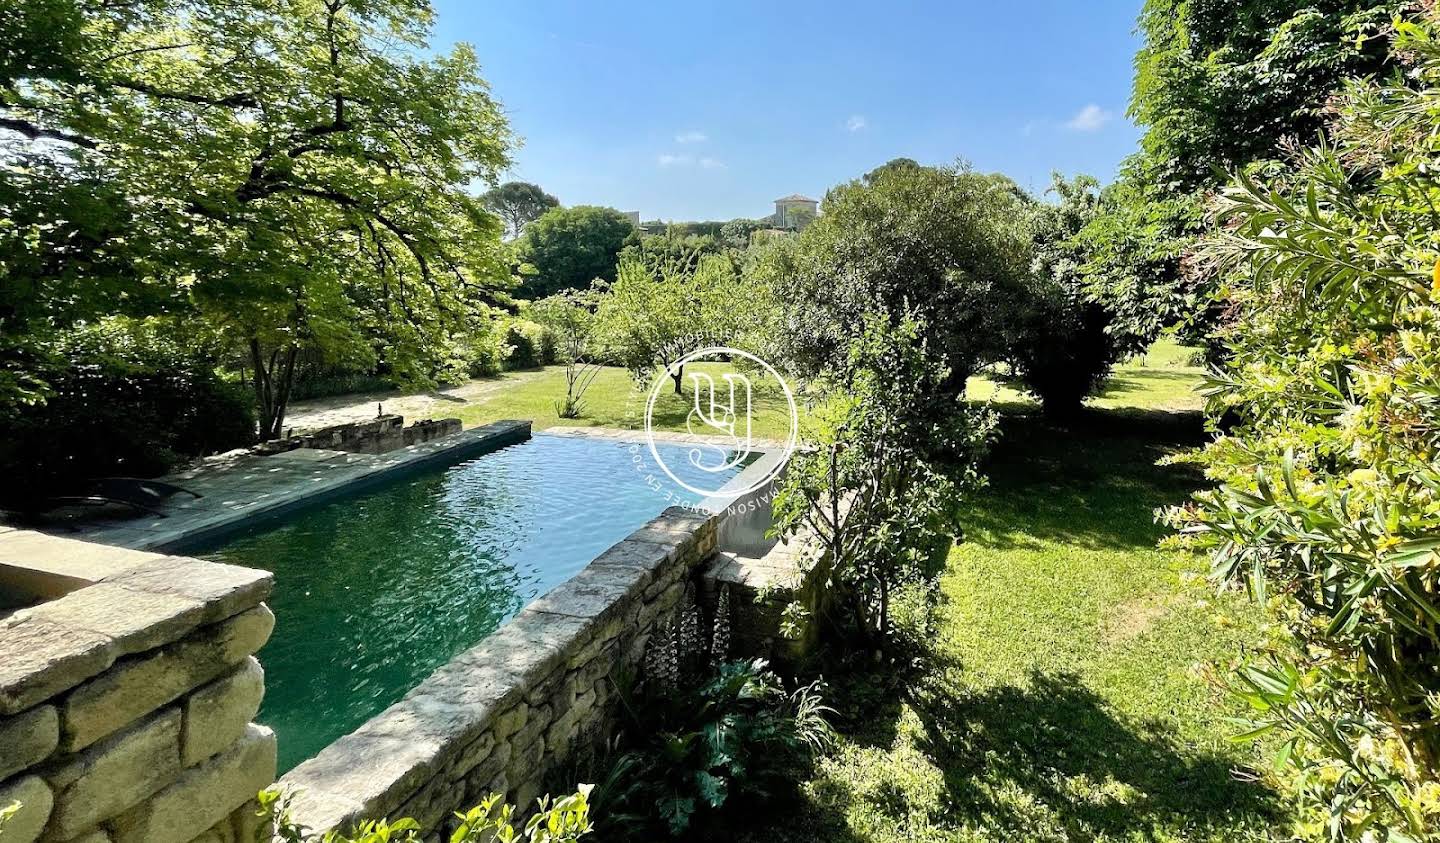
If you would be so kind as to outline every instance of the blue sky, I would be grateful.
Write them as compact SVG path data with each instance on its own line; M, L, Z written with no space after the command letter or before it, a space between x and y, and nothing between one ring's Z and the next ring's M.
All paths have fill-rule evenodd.
M1006 172L1026 187L1044 189L1052 169L1111 178L1119 161L1135 148L1138 132L1124 117L1131 81L1139 0L870 3L802 0L652 3L539 0L437 0L436 47L463 40L475 45L485 74L523 142L510 177L536 182L567 204L598 204L640 211L645 219L689 220L763 216L775 198L798 192L821 199L826 189L897 156L938 164L965 158L981 170Z

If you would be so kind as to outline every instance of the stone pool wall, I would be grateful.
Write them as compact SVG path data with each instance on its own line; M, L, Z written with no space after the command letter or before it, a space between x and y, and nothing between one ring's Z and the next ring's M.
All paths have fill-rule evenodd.
M414 817L434 840L449 831L452 812L472 806L494 791L524 812L542 792L546 774L612 726L616 700L612 677L620 670L638 671L649 638L674 616L715 548L717 517L676 507L668 510L595 559L577 575L534 602L487 639L444 665L397 703L283 777L280 784L293 798L293 818L318 831L347 827L360 819Z
M0 808L19 801L21 807L2 832L5 843L82 841L86 843L229 843L252 840L256 829L254 795L275 778L276 744L273 732L250 722L263 696L263 672L253 655L269 637L275 619L265 604L273 579L263 571L104 546L22 531L0 530L0 589L25 594L33 604L0 617Z

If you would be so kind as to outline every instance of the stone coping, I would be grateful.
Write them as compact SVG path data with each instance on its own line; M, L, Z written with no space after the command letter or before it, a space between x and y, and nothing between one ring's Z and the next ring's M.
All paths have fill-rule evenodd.
M494 760L498 749L519 726L505 727L507 719L551 709L554 676L583 667L623 628L655 621L642 615L645 600L666 589L683 588L684 573L670 570L685 563L684 553L706 552L700 536L714 529L719 517L673 506L591 561L583 570L535 600L481 642L451 659L396 703L284 775L278 784L293 797L293 817L318 831L342 828L362 818L379 818L413 802L416 793L438 781L445 782ZM542 750L554 756L562 752L565 745L548 732ZM508 743L500 763L510 758Z
M17 611L0 620L0 715L13 715L61 693L108 669L117 659L174 642L199 627L228 618L267 599L273 585L273 576L265 571L186 558L136 552L25 531L7 532L0 554L7 568L33 571L41 578L50 570L78 587L63 595ZM26 551L23 560L11 555L16 547Z
M164 518L148 515L120 520L88 520L77 526L45 527L49 532L112 546L142 550L179 550L252 523L256 518L269 517L368 487L402 474L529 439L532 424L527 420L504 420L382 454L365 454L305 448L268 456L247 453L224 455L163 478L203 495L196 499L180 493L166 501ZM26 531L0 532L0 562L20 553L10 546L13 533Z

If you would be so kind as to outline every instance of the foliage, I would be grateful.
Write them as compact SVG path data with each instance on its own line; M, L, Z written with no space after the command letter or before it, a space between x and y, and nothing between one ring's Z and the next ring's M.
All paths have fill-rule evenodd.
M536 812L518 832L512 824L513 808L498 794L491 794L476 807L455 815L456 827L447 840L453 843L572 843L591 832L589 796L592 786L580 785L576 792L552 802L548 796L538 799ZM272 827L273 839L285 843L421 843L421 827L412 819L364 821L349 836L332 830L318 837L295 823L290 815L288 796L277 790L266 790L259 794L262 839L255 843L270 843Z
M1132 161L1125 166L1120 180L1102 191L1099 210L1076 235L1074 242L1083 258L1080 267L1082 289L1086 297L1110 314L1109 332L1119 351L1126 354L1142 353L1168 326L1181 326L1189 339L1202 339L1210 326L1210 288L1202 288L1180 273L1182 260L1204 229L1204 202L1198 194L1175 194L1148 183Z
M985 362L1002 358L1019 331L1017 307L1028 298L1032 256L1030 200L1008 178L978 174L967 168L895 167L866 183L855 181L831 190L825 198L826 213L796 237L794 246L768 249L746 277L774 288L776 299L787 305L777 349L799 373L810 375L844 362L850 338L869 313L897 320L911 309L922 319L927 347L947 360L951 373L941 388L952 397L963 393L965 380Z
M1180 325L1191 339L1201 339L1221 317L1223 308L1212 301L1215 289L1181 273L1181 260L1203 232L1204 195L1217 185L1217 172L1276 157L1282 144L1295 139L1308 143L1322 132L1328 99L1351 77L1385 73L1391 65L1382 36L1393 16L1410 4L1400 0L1147 0L1138 25L1145 42L1136 57L1136 81L1129 114L1145 131L1139 152L1124 164L1120 180L1104 192L1101 211L1078 238L1088 256L1083 267L1087 295L1114 315L1110 331L1125 354L1141 352L1167 326Z
M647 260L629 252L622 257L616 282L606 288L599 301L596 317L596 335L607 359L628 369L637 382L648 383L654 372L696 349L716 345L744 348L760 344L769 331L767 323L776 309L764 284L741 285L735 260L729 255L690 252ZM669 369L677 396L682 393L683 367Z
M1035 203L1035 282L1031 288L1032 302L1022 316L1022 329L1009 357L1027 388L1040 399L1047 413L1064 416L1078 411L1084 398L1097 392L1120 354L1111 332L1111 312L1084 297L1081 265L1086 257L1075 236L1099 213L1098 181L1085 175L1066 182L1057 172L1052 190L1059 198L1058 204Z
M526 182L510 181L486 192L481 198L486 207L500 217L505 224L508 236L512 238L519 237L527 225L549 210L560 206L559 199L546 193L537 185Z
M629 220L614 209L590 206L551 209L529 224L519 241L520 258L535 268L535 276L525 280L519 293L525 297L533 299L569 289L588 289L595 279L613 281L616 276L617 255L635 230Z
M1326 102L1348 79L1382 73L1391 65L1383 34L1395 16L1410 4L1399 0L1193 0L1147 0L1138 22L1144 43L1135 60L1136 74L1130 116L1146 130L1142 141L1147 183L1157 185L1174 195L1213 185L1216 172L1273 157L1280 139L1290 137L1309 142L1323 131Z
M763 660L719 662L712 667L686 674L648 675L641 693L622 696L625 717L640 745L610 762L618 775L609 777L613 791L597 793L600 837L607 840L650 840L659 835L680 837L689 830L714 823L721 812L737 803L765 797L797 760L828 745L831 735L819 683L801 686L789 693ZM661 646L676 647L675 638L660 636Z
M69 364L47 373L49 397L46 402L17 408L6 424L6 435L0 442L0 472L11 481L3 499L21 508L55 494L74 494L77 481L102 476L153 476L164 473L183 459L248 445L253 441L254 420L244 387L217 377L213 349L183 345L170 338L180 334L175 326L111 319L65 336L54 352Z
M565 396L556 403L557 416L564 419L574 419L582 413L584 395L603 367L596 360L595 316L594 312L596 293L572 290L556 294L534 302L527 312L554 337L556 359L564 366L566 387Z
M758 220L743 218L738 218L727 222L721 228L719 234L720 241L728 248L736 250L743 250L749 247L753 234L767 227L767 223Z
M1233 281L1227 292L1239 313L1224 337L1232 362L1207 383L1213 411L1227 413L1232 425L1201 456L1218 489L1199 495L1195 507L1170 513L1188 544L1212 550L1215 575L1221 582L1244 581L1255 600L1269 604L1289 634L1262 639L1239 666L1231 685L1254 709L1248 735L1273 734L1282 742L1276 763L1291 770L1308 820L1302 831L1335 839L1436 839L1440 818L1440 605L1435 596L1440 580L1440 466L1440 241L1436 235L1440 195L1434 127L1440 119L1440 45L1434 17L1401 24L1393 50L1413 62L1406 84L1353 83L1339 99L1328 145L1297 152L1284 172L1241 174L1225 192L1217 212L1219 228L1204 248L1198 270Z
M100 314L179 314L200 319L246 356L264 437L281 431L300 348L319 348L329 360L363 367L380 361L397 380L425 383L446 357L473 309L509 280L496 219L465 188L477 180L492 181L508 162L509 129L467 45L432 54L425 42L434 16L426 0L300 0L288 3L141 0L137 3L46 0L0 34L0 130L11 134L0 189L0 332L5 338L5 404L41 397L44 385L29 375L35 342Z
M911 316L894 325L877 316L866 316L861 334L847 345L847 358L827 373L824 383L830 401L816 412L816 425L804 437L814 448L793 455L774 505L776 533L787 536L807 531L816 537L820 554L806 573L807 613L825 634L840 633L876 653L902 651L892 620L892 607L903 591L929 592L940 560L960 530L956 513L962 492L979 484L977 464L994 422L989 414L963 405L942 389L950 371L928 345L925 328Z

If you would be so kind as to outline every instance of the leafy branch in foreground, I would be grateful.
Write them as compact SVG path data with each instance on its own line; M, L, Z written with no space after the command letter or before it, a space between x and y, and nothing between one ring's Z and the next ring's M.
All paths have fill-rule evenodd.
M1201 456L1218 486L1169 516L1181 531L1177 543L1210 550L1217 581L1245 583L1254 599L1270 606L1287 634L1264 638L1241 663L1230 684L1253 712L1243 737L1271 736L1279 742L1277 766L1290 773L1303 810L1302 835L1389 841L1440 839L1440 489L1440 183L1434 127L1440 120L1440 49L1433 17L1400 24L1393 51L1411 65L1408 84L1355 83L1338 99L1329 144L1297 153L1284 171L1241 174L1219 201L1220 227L1201 253L1198 270L1232 280L1227 294L1238 307L1234 326L1224 334L1232 362L1206 383L1211 410L1235 421Z

